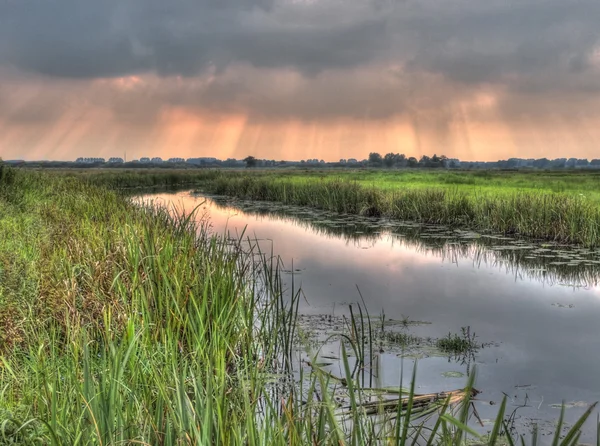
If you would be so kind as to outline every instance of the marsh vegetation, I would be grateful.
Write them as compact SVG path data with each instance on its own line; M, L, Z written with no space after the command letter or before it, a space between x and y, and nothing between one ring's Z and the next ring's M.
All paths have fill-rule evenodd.
M207 182L202 188L212 193L254 200L276 201L281 203L312 207L347 214L381 217L402 221L412 221L494 232L590 246L597 246L600 242L600 208L597 202L581 194L561 193L522 189L481 188L473 187L467 189L450 185L441 186L433 184L429 186L405 184L398 184L394 187L376 181L371 186L349 178L326 177L322 179L306 178L299 176L282 177L249 175L241 176L222 175Z
M293 357L298 350L298 306L300 294L296 284L286 285L280 261L249 236L225 237L211 233L208 224L191 211L182 213L159 206L139 206L109 186L136 186L162 183L158 177L138 179L92 176L84 178L3 169L0 179L0 418L0 444L106 445L135 444L459 444L474 439L492 444L520 440L506 422L506 401L500 404L495 421L486 433L470 428L475 374L461 388L438 394L417 393L414 379L381 392L371 384L378 353L373 321L361 306L340 325L339 363L344 372L337 377L318 363L315 351L310 369L298 367ZM348 200L346 213L373 215L380 213L363 209L385 199L387 193L340 180L314 185L212 172L207 172L188 180L217 192L251 198L268 199L338 210L340 200ZM555 444L577 444L583 424L594 410L593 405L565 432L561 417L555 430ZM460 339L449 338L449 349L462 348ZM182 184L182 177L169 177L165 184ZM301 202L316 192L319 201Z

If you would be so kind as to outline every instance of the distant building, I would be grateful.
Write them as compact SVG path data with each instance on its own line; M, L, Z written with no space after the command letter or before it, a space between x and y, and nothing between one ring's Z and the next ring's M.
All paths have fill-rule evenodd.
M105 159L103 158L89 157L86 157L82 158L77 158L76 163L88 164L105 163Z

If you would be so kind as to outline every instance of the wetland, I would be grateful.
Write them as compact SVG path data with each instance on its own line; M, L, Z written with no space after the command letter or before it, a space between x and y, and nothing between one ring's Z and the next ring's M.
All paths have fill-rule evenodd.
M0 169L0 444L440 444L507 444L524 439L526 443L575 444L597 440L595 402L599 400L597 338L599 257L595 201L584 201L575 189L538 196L527 190L494 195L489 189L482 205L476 188L451 193L430 189L390 192L343 179L280 178L236 172L41 172L6 168ZM175 192L143 191L150 184L183 188ZM565 176L573 187L580 178ZM584 177L589 187L596 176ZM214 194L224 189L229 197Z
M312 360L309 352L319 351L319 364L336 376L343 376L339 340L327 341L341 332L350 315L348 306L361 307L371 318L376 357L370 384L385 387L398 386L402 369L404 383L410 382L414 361L418 360L417 393L433 393L461 387L475 366L477 371L478 411L482 420L492 420L504 395L509 396L508 407L515 411L514 426L521 430L538 422L543 432L552 431L562 400L567 402L566 420L572 423L592 403L600 399L597 377L600 372L600 357L596 354L600 330L597 320L600 313L600 250L439 226L352 215L345 215L309 208L185 192L145 195L144 200L188 210L198 207L198 218L207 219L215 233L259 242L261 250L282 258L285 288L301 288L298 323L300 335L297 343L296 361L305 365Z

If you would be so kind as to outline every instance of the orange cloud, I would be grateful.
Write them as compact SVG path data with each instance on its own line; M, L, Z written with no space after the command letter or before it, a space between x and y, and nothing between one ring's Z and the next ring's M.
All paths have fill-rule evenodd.
M318 85L319 93L308 100L310 89L298 76L290 83L290 73L284 72L272 78L283 82L284 98L272 98L279 90L265 81L250 92L241 88L230 104L222 100L236 80L216 86L213 74L208 79L172 77L133 76L85 81L74 81L39 78L6 77L3 100L0 104L0 156L6 159L54 159L71 160L81 156L122 156L126 150L129 159L145 156L184 157L214 156L223 159L230 157L241 158L251 154L260 158L297 160L311 158L334 160L342 158L366 158L369 152L400 152L410 156L436 153L468 160L493 160L512 157L598 157L597 148L600 141L600 100L594 97L568 99L530 96L516 97L495 86L458 90L434 77L427 78L428 91L395 91L402 86L387 75L377 74L373 80L365 71L345 80L345 88L325 99L329 82L326 77L313 80ZM377 98L365 104L362 116L353 111L347 115L328 113L319 117L319 97L330 102L349 93L354 87L374 88ZM303 113L299 116L257 113L253 107L268 103L271 109L285 108L294 109L294 101L303 99L315 113ZM395 113L381 113L394 109L395 102L404 98L404 93L410 95ZM360 96L347 102L348 106L363 103ZM389 98L381 92L389 89Z

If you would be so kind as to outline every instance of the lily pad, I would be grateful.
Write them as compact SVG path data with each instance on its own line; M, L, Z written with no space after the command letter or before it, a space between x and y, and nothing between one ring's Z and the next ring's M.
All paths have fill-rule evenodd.
M442 373L442 376L446 378L459 378L464 377L464 373L456 371L447 371Z

